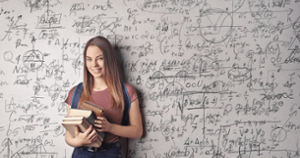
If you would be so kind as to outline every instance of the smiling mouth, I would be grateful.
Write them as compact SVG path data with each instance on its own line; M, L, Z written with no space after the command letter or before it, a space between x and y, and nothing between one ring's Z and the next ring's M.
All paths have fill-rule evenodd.
M95 73L99 73L103 70L101 69L95 69L91 71Z

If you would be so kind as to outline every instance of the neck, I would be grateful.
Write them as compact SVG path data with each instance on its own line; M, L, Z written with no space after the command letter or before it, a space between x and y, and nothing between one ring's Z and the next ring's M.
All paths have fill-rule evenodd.
M101 91L107 88L107 86L104 80L105 79L95 79L94 81L94 85L93 90L96 91Z

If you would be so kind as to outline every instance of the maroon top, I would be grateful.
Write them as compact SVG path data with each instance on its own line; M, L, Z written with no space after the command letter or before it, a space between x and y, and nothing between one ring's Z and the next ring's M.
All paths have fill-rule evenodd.
M92 96L92 101L89 101L104 108L104 116L108 121L112 123L121 125L122 123L123 111L120 111L116 109L114 110L109 110L110 106L111 99L110 96L108 89L107 87L105 90L99 91L92 91L91 98ZM137 99L137 95L135 89L130 85L125 83L130 99L130 101L131 103ZM103 143L108 143L115 142L119 141L119 136L106 132L105 135L105 137ZM69 92L67 99L64 101L69 105L71 105L72 101L73 93L75 89L75 87L73 87Z

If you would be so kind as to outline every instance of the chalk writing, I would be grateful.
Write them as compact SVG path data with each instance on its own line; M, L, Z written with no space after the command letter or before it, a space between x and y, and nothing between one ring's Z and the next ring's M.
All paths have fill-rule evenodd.
M71 157L72 148L65 143L64 136L65 130L61 122L67 111L67 106L64 102L70 89L83 79L83 51L86 41L92 37L99 35L105 36L113 45L124 82L131 84L137 91L144 124L144 136L139 139L130 139L128 157L135 158L199 158L293 158L300 157L300 98L300 0L278 0L212 0L208 1L174 0L157 1L153 0L94 1L26 0L21 2L14 0L0 0L0 105L1 114L0 133L0 157Z

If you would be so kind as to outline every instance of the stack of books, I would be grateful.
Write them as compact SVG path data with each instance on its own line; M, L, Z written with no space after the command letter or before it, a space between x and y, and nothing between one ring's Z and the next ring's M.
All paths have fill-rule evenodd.
M98 116L103 116L104 109L99 106L93 104L89 102L83 102L79 107L79 109L69 109L69 112L67 116L63 119L62 124L65 128L65 129L69 131L70 134L74 137L75 137L75 132L76 124L79 128L80 132L84 132L88 129L90 125L94 125L94 121L97 117ZM97 139L94 143L85 146L92 147L100 147L105 136L105 134L106 133L97 131L98 134Z

